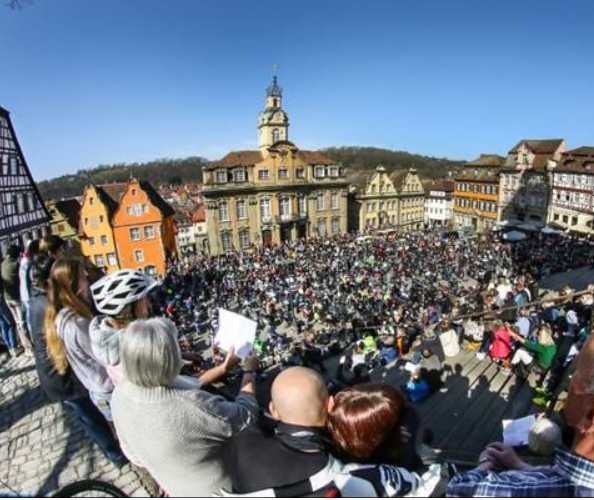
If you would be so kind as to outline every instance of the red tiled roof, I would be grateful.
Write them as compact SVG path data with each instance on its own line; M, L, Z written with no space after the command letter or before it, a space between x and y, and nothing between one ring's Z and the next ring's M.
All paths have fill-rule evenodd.
M582 146L575 149L567 151L563 153L563 156L594 156L594 147L590 146Z
M206 211L204 205L199 205L192 215L192 220L194 223L198 223L205 222L206 220Z
M302 161L310 165L333 165L337 163L322 153L318 151L299 150L298 155Z
M563 153L560 161L558 165L555 169L555 171L567 172L584 173L594 174L594 147L583 146Z
M518 152L517 151L522 144L525 144L529 150L536 154L552 154L556 152L562 144L563 139L547 139L543 140L523 139L514 146L509 152L510 153Z
M429 191L435 191L454 192L455 182L451 180L438 180L431 183L428 183L424 190Z
M263 160L263 156L259 150L246 150L242 151L233 151L224 156L223 158L210 164L209 168L224 167L238 167L243 166L245 167L254 165Z

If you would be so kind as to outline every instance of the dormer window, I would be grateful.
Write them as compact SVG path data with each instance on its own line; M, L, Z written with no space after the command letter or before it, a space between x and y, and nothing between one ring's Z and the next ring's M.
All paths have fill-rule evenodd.
M314 176L317 178L321 178L325 177L325 167L323 166L316 166L314 170Z
M239 169L234 170L234 181L237 182L245 182L246 180L246 170L243 168Z
M304 178L305 176L305 170L302 168L297 168L295 171L295 176L298 178Z
M227 174L226 170L218 170L216 173L216 183L220 183L219 184L228 182L227 181Z
M339 170L338 166L334 166L330 167L330 176L333 177L338 177L339 175Z

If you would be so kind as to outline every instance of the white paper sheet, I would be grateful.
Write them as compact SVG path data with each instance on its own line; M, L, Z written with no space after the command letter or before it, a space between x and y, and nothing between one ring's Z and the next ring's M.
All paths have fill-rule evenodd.
M503 432L503 441L506 446L520 446L528 444L528 437L530 430L536 422L536 415L529 415L529 416L513 420L502 420Z
M235 347L235 354L242 359L249 355L252 350L257 328L257 323L250 319L239 314L220 308L219 309L219 324L217 332L214 339L214 343L224 351L228 351L231 347Z

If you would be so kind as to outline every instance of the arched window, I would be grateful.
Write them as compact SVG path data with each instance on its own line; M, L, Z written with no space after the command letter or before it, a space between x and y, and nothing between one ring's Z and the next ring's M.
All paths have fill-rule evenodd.
M273 128L273 135L272 133L273 143L274 143L278 142L280 139L280 133L279 129L275 128L274 130Z

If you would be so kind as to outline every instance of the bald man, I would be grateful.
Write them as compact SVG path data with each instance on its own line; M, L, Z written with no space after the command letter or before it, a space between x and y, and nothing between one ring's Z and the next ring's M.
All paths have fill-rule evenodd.
M315 427L325 428L329 408L333 402L329 395L324 382L320 375L312 369L300 367L293 367L285 370L278 375L272 384L271 393L271 401L269 407L270 414L277 421L292 425Z
M232 493L263 497L342 496L393 496L410 492L417 485L418 476L400 468L382 465L343 464L330 455L327 449L329 438L326 433L327 412L334 404L320 375L313 370L302 367L294 367L283 370L272 383L269 411L271 418L259 425L248 428L236 435L230 440L225 458L225 468L232 480Z

